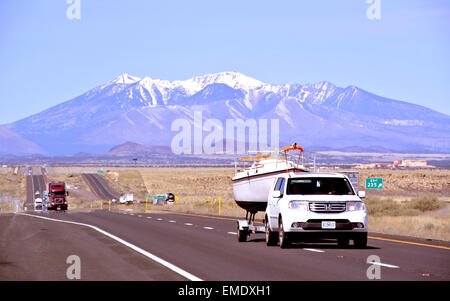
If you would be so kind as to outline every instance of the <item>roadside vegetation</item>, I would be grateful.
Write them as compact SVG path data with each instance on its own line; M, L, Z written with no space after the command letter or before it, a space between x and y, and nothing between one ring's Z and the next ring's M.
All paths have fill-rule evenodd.
M391 198L384 198L372 197L365 200L369 216L369 226L371 232L376 232L409 236L450 241L450 204L435 197L424 196L420 197L415 197L410 200L399 201Z
M429 197L426 196L422 197L415 197L410 200L400 201L396 201L391 198L386 198L372 197L368 198L364 201L366 205L369 216L416 216L427 211L437 210L446 206L446 203L442 201L435 197Z
M14 212L13 200L15 199L24 200L24 196L26 192L26 188L25 177L20 175L9 174L5 174L1 173L0 176L0 213L10 212Z
M364 179L368 177L382 177L384 182L384 190L366 190L367 196L365 201L369 215L369 227L371 232L410 236L450 241L450 170L445 170L361 170L360 175L359 189L364 191ZM172 192L179 198L174 205L153 205L151 198L146 209L151 212L164 212L171 211L202 214L219 215L219 197L220 199L220 215L238 218L245 218L245 211L234 203L231 178L234 174L234 168L104 168L103 176L109 181L111 186L121 194L133 193L136 201L133 205L113 205L110 210L132 210L136 212L145 212L145 204L136 202L144 201L146 193L152 196ZM97 172L98 167L83 168L79 167L55 167L49 174L49 179L64 181L70 185L69 209L83 210L98 209L102 208L101 201L97 199L81 176L82 172ZM4 172L0 177L0 195L25 200L25 177ZM0 208L4 207L3 212L13 207L6 202L2 202ZM255 218L259 220L263 219L264 213L260 212ZM103 206L103 210L109 209L106 201Z

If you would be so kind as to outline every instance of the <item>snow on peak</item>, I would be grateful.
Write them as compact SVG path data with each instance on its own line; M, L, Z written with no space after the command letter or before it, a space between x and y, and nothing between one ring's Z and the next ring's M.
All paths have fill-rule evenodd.
M199 91L208 85L216 83L222 83L227 85L235 89L241 89L248 90L257 88L266 85L262 82L237 72L229 72L223 72L211 74L208 74L192 78L181 82L184 87L188 90L195 90Z
M141 80L140 78L139 78L125 73L120 75L111 81L111 83L122 84L131 84Z

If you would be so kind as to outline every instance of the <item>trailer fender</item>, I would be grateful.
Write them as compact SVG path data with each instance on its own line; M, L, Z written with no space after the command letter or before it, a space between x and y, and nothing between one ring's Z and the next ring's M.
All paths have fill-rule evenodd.
M246 220L238 220L237 223L238 229L241 230L248 230L249 228L248 221Z

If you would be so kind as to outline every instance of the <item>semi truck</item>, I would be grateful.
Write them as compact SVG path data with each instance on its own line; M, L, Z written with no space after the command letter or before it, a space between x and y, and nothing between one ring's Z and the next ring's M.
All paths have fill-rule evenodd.
M57 210L58 208L61 210L67 210L68 206L67 198L66 198L69 194L65 187L65 183L63 182L49 182L48 185L48 189L47 198L46 202L47 210Z

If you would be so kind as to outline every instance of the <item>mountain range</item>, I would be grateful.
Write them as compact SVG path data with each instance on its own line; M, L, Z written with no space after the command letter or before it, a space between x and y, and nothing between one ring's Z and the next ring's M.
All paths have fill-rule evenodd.
M201 110L203 119L216 119L224 124L227 119L279 120L280 144L296 142L305 148L318 149L370 148L404 152L410 150L430 152L450 152L450 116L419 105L378 96L355 86L339 87L327 81L310 84L287 84L277 85L265 83L237 72L222 72L195 77L187 80L173 81L138 77L123 74L79 96L21 120L0 126L0 154L10 153L14 154L33 153L52 155L69 155L81 152L96 153L105 152L117 145L130 141L148 146L170 146L177 132L170 129L173 121L179 119L187 120L192 126L194 113Z

